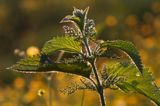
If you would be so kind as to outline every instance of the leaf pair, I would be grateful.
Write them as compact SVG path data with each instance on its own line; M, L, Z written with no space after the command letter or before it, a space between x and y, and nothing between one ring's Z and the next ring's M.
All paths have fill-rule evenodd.
M60 71L73 74L77 74L82 76L89 77L91 71L91 67L90 67L86 65L88 64L83 61L79 62L79 64L71 63L70 64L68 63L62 62L64 63L56 63L55 60L49 59L51 60L47 60L47 58L50 58L49 55L52 55L54 52L63 50L64 51L70 53L74 53L81 54L81 48L80 42L76 41L75 41L73 37L63 36L65 37L55 37L51 40L46 43L42 49L42 55L38 56L30 57L25 58L27 59L23 59L11 68L11 69L19 71L32 72L47 72ZM101 46L101 48L108 47L118 48L126 52L132 59L135 63L139 70L142 72L142 68L141 61L140 59L137 51L132 43L124 41L105 41ZM43 54L47 56L43 59L45 60L46 57L46 59L47 63L41 61ZM68 69L70 66L71 69L70 70ZM63 67L61 70L60 66ZM72 68L71 66L75 67L75 68ZM78 67L76 68L75 65L76 66ZM79 70L81 69L82 71ZM83 73L84 71L84 75Z

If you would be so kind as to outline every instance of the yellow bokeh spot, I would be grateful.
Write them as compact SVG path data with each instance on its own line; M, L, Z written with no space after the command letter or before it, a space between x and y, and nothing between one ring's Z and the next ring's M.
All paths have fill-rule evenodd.
M39 54L39 52L40 52L38 48L34 46L30 46L32 47L29 47L26 51L27 56L33 56Z
M21 89L25 86L25 82L24 79L19 77L20 78L16 78L14 81L14 87L17 89Z
M156 39L153 37L148 37L150 38L146 38L144 42L146 44L144 44L146 48L151 48L155 46L156 44Z
M127 106L127 104L125 100L123 99L117 99L119 100L115 100L113 103L113 106Z
M117 18L114 16L109 16L105 19L107 20L105 21L107 26L113 27L111 26L116 26L118 22Z

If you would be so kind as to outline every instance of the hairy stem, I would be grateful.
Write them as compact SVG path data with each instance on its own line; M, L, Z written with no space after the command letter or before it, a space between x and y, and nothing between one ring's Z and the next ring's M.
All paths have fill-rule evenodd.
M84 43L87 54L87 56L92 56L92 55L89 44L88 43L88 39L86 38L84 38Z
M97 82L97 86L96 87L99 94L101 102L101 106L105 106L105 98L104 98L103 87L100 81L99 77L97 72L97 69L95 64L95 59L93 59L93 61L91 61L92 69L93 70ZM92 53L90 49L90 47L88 43L88 39L86 38L84 39L84 43L86 50L88 52L88 55L87 56L92 57ZM94 58L95 58L95 57Z
M101 102L101 106L105 106L105 100L103 91L103 87L98 76L98 75L95 63L92 63L92 65L93 71L97 81L97 90L99 94Z

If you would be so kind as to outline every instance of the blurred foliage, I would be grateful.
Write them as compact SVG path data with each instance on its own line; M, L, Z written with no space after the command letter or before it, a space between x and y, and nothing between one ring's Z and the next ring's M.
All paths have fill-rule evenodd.
M156 78L156 84L160 87L160 73L159 69L160 63L160 48L159 44L160 40L160 0L103 0L105 1L97 0L80 0L82 1L74 0L21 0L0 0L0 70L16 62L20 58L27 55L32 55L40 53L38 48L41 48L45 41L51 38L55 35L61 35L63 34L61 26L59 23L60 20L74 8L71 7L75 6L79 8L84 8L90 5L90 17L94 17L96 21L97 25L98 32L97 39L118 39L129 40L135 43L137 47L140 51L140 55L142 56L143 63L147 66L151 67L153 74ZM0 71L0 106L44 106L47 104L48 94L47 82L44 75L40 74L37 75L33 74L26 75L3 70L4 71ZM79 81L80 78L75 77L67 75L59 74L55 74L52 79L53 81L52 85L53 91L53 105L60 106L69 106L72 104L77 106L81 104L80 98L82 97L83 92L80 91L68 96L62 94L58 92L60 88L64 87L75 79ZM153 106L149 99L137 94L128 96L123 93L118 91L114 92L111 90L106 90L107 102L108 106ZM98 106L97 95L89 91L85 91L84 106ZM45 93L41 96L39 96L39 93L43 91Z

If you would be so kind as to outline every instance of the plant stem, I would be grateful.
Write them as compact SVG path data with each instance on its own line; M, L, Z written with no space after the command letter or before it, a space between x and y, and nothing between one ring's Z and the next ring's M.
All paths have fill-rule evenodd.
M83 106L85 93L85 89L84 91L83 89L81 101L81 106Z
M50 75L47 75L48 87L49 92L48 96L49 100L48 103L49 101L49 106L52 106L52 85L51 87L52 74L48 74Z
M88 43L88 39L86 38L84 38L84 43L87 54L87 56L92 56L90 48Z
M105 100L103 91L103 87L98 76L97 70L95 64L96 63L92 63L92 65L93 71L97 81L97 90L99 94L101 102L101 106L105 106Z
M100 97L101 102L101 106L105 106L105 100L103 91L103 87L101 83L98 75L97 70L95 63L95 59L96 61L95 56L92 62L91 60L92 69L94 73L97 83L97 86L96 87ZM90 49L90 47L88 43L88 39L86 38L84 38L84 43L87 53L88 51L88 56L91 57L92 57L92 53Z

